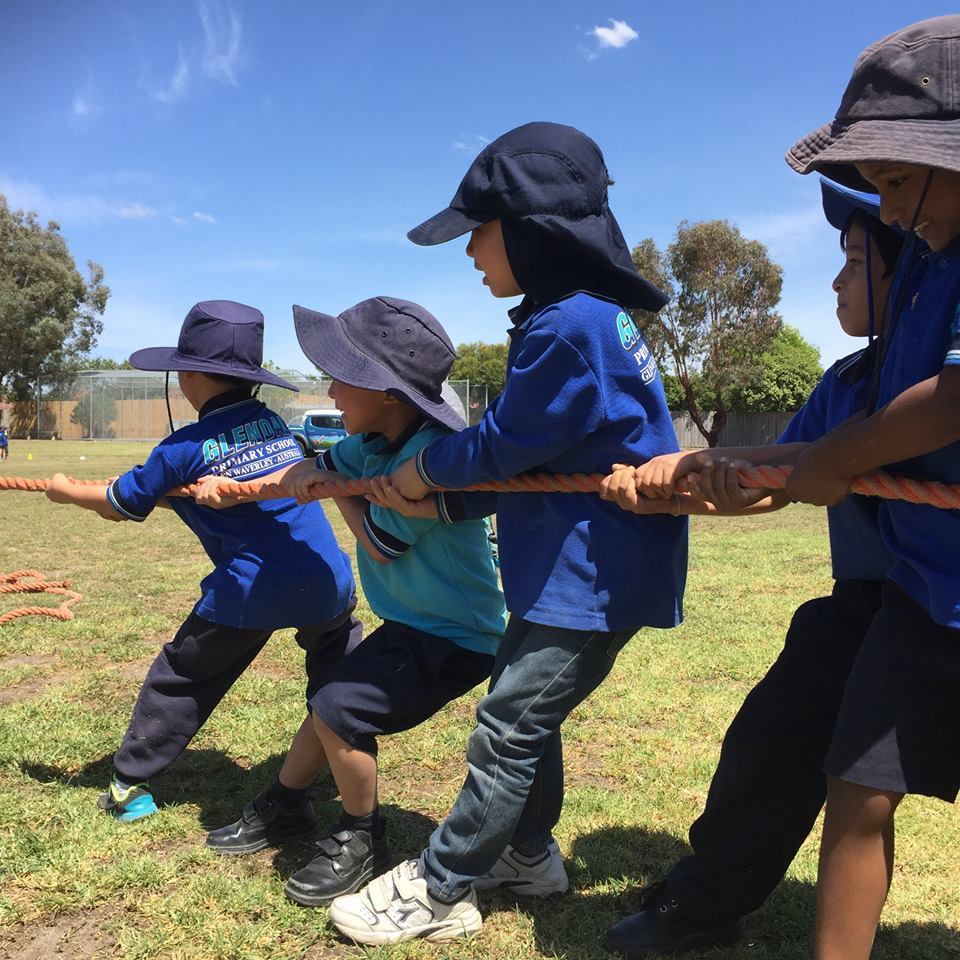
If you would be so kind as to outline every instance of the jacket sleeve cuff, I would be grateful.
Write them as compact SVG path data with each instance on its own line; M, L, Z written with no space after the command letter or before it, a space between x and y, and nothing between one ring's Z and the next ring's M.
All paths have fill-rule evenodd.
M326 470L339 472L333 456L330 450L326 449L319 453L315 462L316 469L321 470Z
M440 485L434 481L428 471L426 461L426 455L429 447L423 447L417 454L415 460L415 465L419 476L423 483L430 487L436 487Z
M119 495L117 488L118 481L116 480L107 487L106 494L107 500L114 509L118 513L126 519L138 522L143 522L147 519L147 515L137 514L124 504Z
M382 528L374 521L372 513L372 504L368 503L364 512L363 523L364 530L375 548L385 557L389 560L395 560L408 550L410 545Z

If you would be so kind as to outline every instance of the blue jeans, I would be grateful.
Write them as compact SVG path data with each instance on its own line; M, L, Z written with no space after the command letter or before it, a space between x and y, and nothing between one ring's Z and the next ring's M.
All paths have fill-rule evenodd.
M468 774L450 814L432 835L422 860L430 894L448 903L463 895L474 879L488 872L511 841L521 852L534 853L545 850L560 814L563 798L563 770L560 726L564 720L607 676L619 651L637 630L586 632L536 624L512 615L497 655L488 693L477 706L477 725L469 740L467 750Z

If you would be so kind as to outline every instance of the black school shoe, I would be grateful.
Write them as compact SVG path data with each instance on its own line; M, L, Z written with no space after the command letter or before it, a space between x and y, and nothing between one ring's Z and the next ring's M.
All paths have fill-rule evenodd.
M370 880L387 871L390 864L390 854L384 827L376 837L371 832L361 829L354 830L337 824L330 834L316 844L317 853L313 860L290 877L283 889L287 897L300 905L313 907L327 905L339 896L356 892Z
M312 805L306 798L294 811L284 811L263 792L245 807L238 822L210 831L205 844L219 854L244 855L287 842L304 839L313 835L317 828L318 820Z
M656 955L675 955L689 950L731 945L740 938L739 922L735 921L729 924L708 926L698 922L685 913L678 900L670 896L665 883L661 882L646 889L641 896L640 911L626 918L607 931L604 944L607 949L631 960Z

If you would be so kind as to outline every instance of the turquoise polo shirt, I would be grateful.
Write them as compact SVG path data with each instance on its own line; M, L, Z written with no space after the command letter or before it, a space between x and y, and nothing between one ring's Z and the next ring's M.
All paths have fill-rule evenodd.
M373 544L391 563L377 563L358 545L357 561L362 589L372 610L382 619L398 622L451 641L468 650L494 655L506 625L506 612L489 541L489 529L485 520L469 520L449 526L436 519L409 518L389 509L367 503L363 526ZM317 468L334 470L352 478L389 474L431 442L451 432L432 420L418 421L392 443L378 433L351 435L324 452L317 460Z

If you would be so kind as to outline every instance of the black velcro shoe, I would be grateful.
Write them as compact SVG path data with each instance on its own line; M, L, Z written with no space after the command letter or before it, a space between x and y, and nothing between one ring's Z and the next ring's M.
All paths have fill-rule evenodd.
M313 860L290 877L283 889L287 897L298 904L311 907L327 905L339 896L356 892L370 880L389 870L390 856L384 828L377 837L365 830L353 830L337 825L330 834L317 843L317 853Z
M265 792L258 796L244 808L241 818L237 822L211 831L207 836L206 845L219 854L240 855L247 854L288 842L305 839L313 835L317 828L317 816L309 800L304 799L303 803L293 811L285 811L272 801Z
M656 955L675 955L689 950L731 945L741 937L738 920L728 924L706 925L686 914L678 900L670 895L664 882L648 887L641 896L640 911L626 918L607 931L604 946L630 960Z

